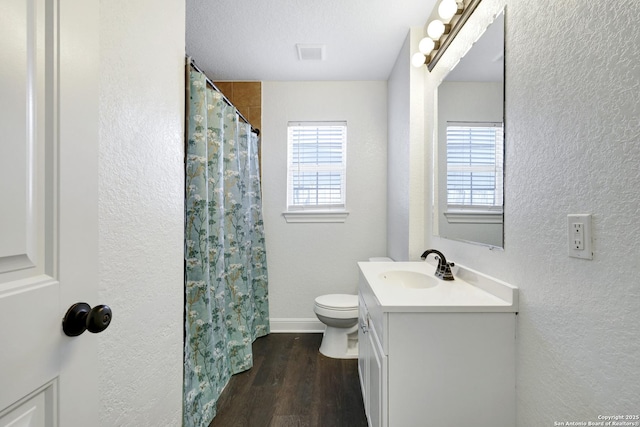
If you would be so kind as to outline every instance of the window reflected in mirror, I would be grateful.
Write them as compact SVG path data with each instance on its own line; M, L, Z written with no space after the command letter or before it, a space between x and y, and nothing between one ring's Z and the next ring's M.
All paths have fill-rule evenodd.
M502 213L503 203L503 122L477 122L473 123L453 122L448 122L446 132L447 162L447 212L458 211L463 212L470 211Z

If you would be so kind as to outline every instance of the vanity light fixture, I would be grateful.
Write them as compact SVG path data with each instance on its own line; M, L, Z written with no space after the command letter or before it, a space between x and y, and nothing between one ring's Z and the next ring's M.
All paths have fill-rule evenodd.
M427 27L427 34L431 39L435 40L439 40L443 35L448 33L451 29L449 25L445 25L442 21L436 19L436 20L431 21Z
M422 66L429 62L430 58L420 52L417 52L412 55L411 62L413 66L417 68Z
M438 8L438 13L440 17L444 23L448 24L454 16L462 14L464 10L464 6L462 1L452 0L443 0L440 4Z
M420 41L419 46L419 52L414 53L410 61L414 67L420 67L426 64L429 71L433 69L438 61L481 0L441 0L437 10L437 18L431 20L427 26L427 36ZM436 14L434 10L432 17Z
M430 38L426 37L420 41L419 46L419 51L425 56L430 54L433 50L438 48L439 46L439 41L437 42Z

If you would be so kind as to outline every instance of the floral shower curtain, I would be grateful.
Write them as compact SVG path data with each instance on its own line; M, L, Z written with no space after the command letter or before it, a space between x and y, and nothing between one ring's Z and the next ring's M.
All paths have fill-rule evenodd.
M267 274L257 150L257 135L252 133L249 125L240 121L234 107L227 104L220 93L207 86L205 75L188 67L187 114L185 253L185 298L184 397L183 426L207 426L215 415L217 399L232 375L252 367L252 343L256 338L269 333Z

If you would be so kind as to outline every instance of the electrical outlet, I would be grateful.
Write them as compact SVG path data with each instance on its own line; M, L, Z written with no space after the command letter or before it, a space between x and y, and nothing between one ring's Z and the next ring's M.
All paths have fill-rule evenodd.
M576 222L572 224L572 232L573 236L572 243L572 250L584 250L584 224Z
M591 228L591 214L572 214L568 216L568 242L569 256L572 257L584 259L593 259Z

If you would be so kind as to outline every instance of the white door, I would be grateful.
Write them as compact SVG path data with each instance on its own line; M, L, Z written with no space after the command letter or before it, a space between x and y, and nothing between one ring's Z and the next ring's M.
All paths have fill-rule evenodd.
M98 393L96 357L98 336L87 332L74 338L64 335L60 323L68 308L77 301L96 305L98 277L97 173L98 125L98 0L0 0L0 426L85 426L97 424Z

